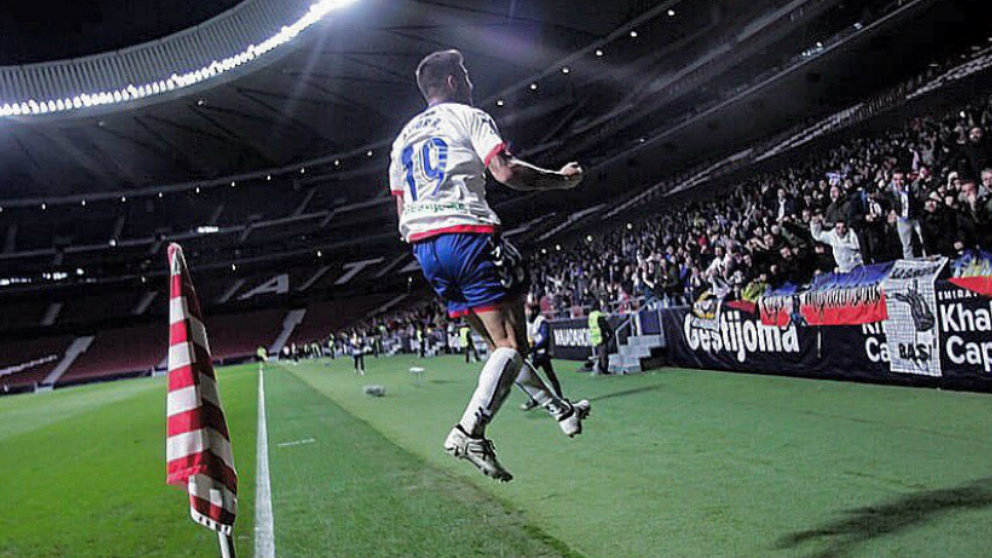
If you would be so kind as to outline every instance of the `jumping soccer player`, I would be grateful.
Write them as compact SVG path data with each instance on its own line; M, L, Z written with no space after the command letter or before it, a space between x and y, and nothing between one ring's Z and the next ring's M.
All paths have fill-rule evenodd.
M472 86L460 52L452 50L431 53L420 62L416 71L417 84L429 107L407 123L392 146L389 186L396 199L400 234L410 244L427 280L446 304L450 318L464 317L489 345L490 354L479 376L478 385L461 419L446 438L444 448L452 456L469 460L485 474L504 483L513 477L497 460L492 442L484 436L486 428L503 403L515 381L555 419L564 433L570 437L582 432L582 421L589 412L588 400L573 404L553 393L522 359L528 351L523 295L526 291L526 275L519 252L500 236L500 221L485 199L486 169L498 181L516 190L558 190L574 188L583 178L582 168L573 161L558 171L545 170L516 159L508 151L491 116L472 106Z

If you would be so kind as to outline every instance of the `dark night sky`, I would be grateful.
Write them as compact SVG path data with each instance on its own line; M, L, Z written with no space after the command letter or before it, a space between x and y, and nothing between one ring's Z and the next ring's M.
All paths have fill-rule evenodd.
M19 64L87 55L129 46L170 34L201 22L237 4L239 0L7 0L0 3L0 65Z

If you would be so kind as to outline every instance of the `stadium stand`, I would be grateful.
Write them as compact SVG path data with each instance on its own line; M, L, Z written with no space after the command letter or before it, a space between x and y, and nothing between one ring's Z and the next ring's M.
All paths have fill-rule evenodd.
M325 340L330 333L344 329L352 324L355 316L364 316L389 301L392 297L388 295L380 296L364 297L359 299L326 301L312 304L307 307L305 318L294 331L290 342L305 343L317 340Z
M20 2L0 18L0 472L0 502L0 556L208 554L285 555L563 556L776 555L817 556L988 554L991 493L988 396L992 391L992 35L985 2L926 0L569 0L565 1L369 0L58 0L48 7Z
M225 361L251 357L259 346L269 347L280 333L283 319L286 314L284 310L264 310L245 314L213 316L207 318L207 329L209 333L211 350L215 359Z
M41 383L52 370L56 367L75 337L69 336L50 337L0 343L0 392L8 389L18 391L23 388L30 388Z
M167 337L162 333L166 324L156 324L120 329L108 329L99 332L86 352L81 355L65 374L61 377L58 385L71 385L90 381L111 379L136 375L148 374L164 361L167 349Z
M164 364L167 347L167 331L164 322L128 328L102 330L97 334L93 343L60 379L57 385L67 385L150 373ZM250 358L259 345L268 347L278 336L285 312L281 310L266 310L232 315L220 315L206 319L212 353L215 359L222 362L229 362Z
M816 274L833 272L838 268L827 246L812 239L811 221L824 218L828 225L845 220L861 242L864 263L891 261L903 255L896 210L899 194L893 178L903 176L923 232L913 238L911 257L930 255L961 256L966 250L992 248L992 147L986 135L992 124L992 96L984 96L942 112L912 116L893 128L871 131L810 151L799 164L773 172L750 171L733 189L709 195L705 201L676 201L672 196L713 181L714 171L733 161L715 162L684 178L660 182L607 213L606 218L640 215L636 223L617 223L605 231L587 222L588 237L572 226L571 241L535 250L531 272L534 283L530 296L559 317L567 317L599 300L624 311L637 310L639 300L652 307L686 304L708 291L751 303L771 288L808 283ZM988 48L936 78L916 77L876 97L765 143L763 148L748 150L746 163L753 165L856 125L918 97L920 83L950 83L948 76L970 75L986 67ZM659 198L676 202L677 209L655 213ZM572 224L566 221L552 232L561 235ZM779 189L785 196L779 212Z
M623 311L688 303L707 290L750 301L770 287L806 281L836 267L829 250L813 242L809 231L814 215L844 216L863 246L865 262L889 260L902 254L896 223L888 223L894 170L904 170L918 197L923 241L912 254L957 254L969 247L986 247L992 179L969 195L961 178L978 178L987 163L988 140L970 144L969 128L990 129L989 99L930 108L934 93L986 78L992 48L982 47L931 65L925 72L854 102L840 101L831 110L748 142L647 183L633 171L615 179L606 171L620 164L637 169L632 158L638 151L698 124L712 131L705 121L759 88L813 62L866 31L862 29L908 8L902 2L876 2L870 16L847 11L836 17L821 45L769 61L761 72L738 75L714 90L696 88L728 63L704 41L689 53L693 70L681 78L655 59L657 78L620 102L590 109L583 118L563 121L559 132L575 139L579 156L603 170L588 179L606 190L567 201L493 190L492 204L511 228L503 232L532 254L533 296L558 316L578 315L597 298ZM369 177L382 174L379 146L350 154L353 166L342 174L336 155L236 176L206 178L158 186L142 184L125 191L106 188L87 197L73 192L27 208L25 199L7 200L0 235L0 262L17 272L0 278L5 312L0 313L0 332L20 337L95 336L93 344L60 379L67 383L150 370L161 362L158 324L165 315L164 297L154 295L162 283L165 245L173 240L184 244L208 317L215 358L240 359L275 340L290 309L306 309L305 317L289 338L297 343L326 337L330 331L385 321L396 328L432 318L434 311L408 251L398 244L391 198L383 187L369 187ZM742 27L742 41L798 15L773 15L754 7L760 18ZM554 158L567 146L520 133L522 143L535 146L528 153ZM398 309L373 321L361 317L404 292L411 294ZM680 30L687 42L715 28L702 20ZM610 148L594 155L584 146L611 134ZM700 94L688 111L678 100L691 92ZM776 198L782 188L788 201L781 216ZM864 220L880 207L884 214L869 227ZM134 345L127 340L148 335L157 338ZM743 45L732 56L742 56L755 45ZM831 205L831 187L838 186L840 197ZM618 198L605 204L602 195L614 192ZM954 235L932 234L951 226Z
M587 307L596 299L618 302L643 296L649 304L694 301L705 289L732 294L732 298L753 300L769 287L808 282L814 274L834 271L836 264L827 251L810 237L810 223L818 215L826 218L828 224L845 219L861 241L866 263L890 261L902 255L898 226L899 217L892 214L898 201L893 178L899 172L907 183L924 233L914 241L912 256L935 255L960 256L965 249L990 248L989 228L992 221L992 170L992 148L984 134L992 122L992 98L985 97L941 114L915 117L896 129L859 136L807 156L800 165L743 179L739 186L719 195L724 201L707 200L610 230L566 245L564 252L537 259L540 264L531 272L538 280L531 296L555 299L556 314L568 314L575 300ZM771 148L769 157L804 144L825 133L850 124L857 105L792 136ZM696 187L709 179L704 176L681 183ZM646 197L635 197L625 210L646 202ZM783 213L778 213L778 190L784 192ZM667 182L667 196L681 191ZM790 254L788 262L780 257L785 246Z

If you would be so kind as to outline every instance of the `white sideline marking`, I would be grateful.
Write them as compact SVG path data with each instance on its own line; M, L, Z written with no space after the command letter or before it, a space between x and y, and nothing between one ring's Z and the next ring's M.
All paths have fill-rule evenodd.
M281 448L314 443L317 441L313 438L307 438L305 439L297 440L289 442L285 442L277 444L277 447Z
M264 373L260 371L258 387L258 419L256 468L257 466L256 486L255 543L255 558L275 558L275 552L272 505L271 500L271 488L269 470L266 415L265 408L264 381Z

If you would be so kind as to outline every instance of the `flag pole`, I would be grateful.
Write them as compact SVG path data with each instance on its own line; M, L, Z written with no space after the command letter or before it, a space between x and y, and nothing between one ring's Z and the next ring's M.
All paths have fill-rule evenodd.
M224 533L218 532L219 543L221 554L221 558L236 558L234 543L232 535L225 535Z

